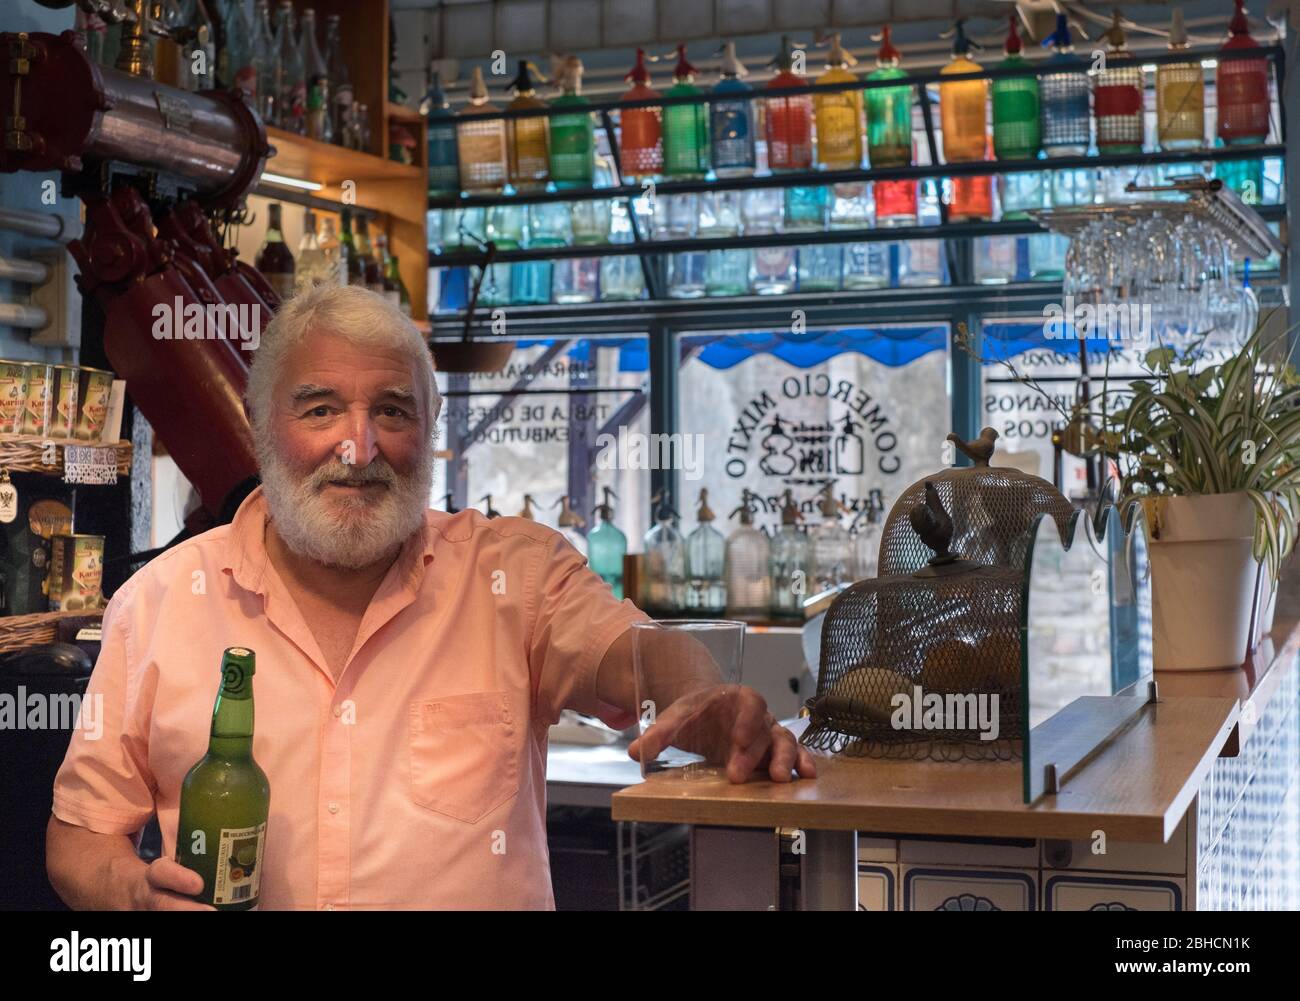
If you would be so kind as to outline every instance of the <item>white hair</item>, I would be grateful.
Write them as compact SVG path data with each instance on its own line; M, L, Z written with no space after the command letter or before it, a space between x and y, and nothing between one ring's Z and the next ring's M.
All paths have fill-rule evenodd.
M422 397L432 443L442 399L436 384L432 354L422 335L407 316L382 296L359 286L317 286L303 291L281 306L263 333L250 370L245 397L249 409L255 440L269 441L274 389L290 352L312 330L333 334L356 346L396 350L408 356L417 382L416 395Z

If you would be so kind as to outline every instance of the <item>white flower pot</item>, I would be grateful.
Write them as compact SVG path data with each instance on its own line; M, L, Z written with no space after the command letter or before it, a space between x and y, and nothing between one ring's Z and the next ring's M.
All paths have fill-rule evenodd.
M1252 645L1252 614L1259 585L1260 567L1252 552L1256 514L1253 504L1244 492L1226 494L1160 498L1148 513L1148 526L1153 535L1150 548L1153 587L1154 667L1159 671L1211 670L1241 666Z

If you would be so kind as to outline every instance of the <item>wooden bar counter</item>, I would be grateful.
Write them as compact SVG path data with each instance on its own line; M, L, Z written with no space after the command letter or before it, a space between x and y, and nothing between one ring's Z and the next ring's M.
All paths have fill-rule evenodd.
M940 762L818 756L818 779L782 784L757 779L738 786L710 776L661 775L613 794L612 814L615 821L692 824L692 906L697 908L784 909L1256 909L1300 907L1300 723L1297 657L1300 652L1300 589L1294 573L1279 595L1275 627L1242 669L1157 675L1160 696L1053 794L1027 806L1022 800L1022 762Z

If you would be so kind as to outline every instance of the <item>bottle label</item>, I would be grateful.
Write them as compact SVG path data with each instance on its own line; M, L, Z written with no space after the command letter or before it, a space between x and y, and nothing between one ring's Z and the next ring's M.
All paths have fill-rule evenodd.
M253 827L220 830L213 903L217 905L242 903L257 899L260 891L260 880L265 844L266 822Z

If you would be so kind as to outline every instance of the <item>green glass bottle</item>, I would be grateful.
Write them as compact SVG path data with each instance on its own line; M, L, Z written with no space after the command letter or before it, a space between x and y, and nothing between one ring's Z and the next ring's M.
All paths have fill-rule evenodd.
M663 172L666 177L682 179L703 177L709 168L709 139L708 106L703 102L669 106L663 108ZM678 60L674 72L674 84L664 92L664 97L693 97L703 92L693 82L697 69L687 61L685 43L677 45Z
M1040 147L1040 106L1038 80L1028 71L1025 76L994 79L991 84L994 152L999 159L1029 159L1037 157ZM1009 30L1004 49L1006 57L996 68L1004 70L1020 69L1031 70L1030 64L1021 54L1022 46L1018 31L1018 13L1013 10L1009 17Z
M250 649L234 647L225 650L221 664L221 686L215 701L208 752L190 769L182 784L175 856L177 863L200 874L205 882L198 899L221 910L250 910L258 904L269 810L270 791L268 778L252 757L254 710L252 682L256 657Z
M876 168L910 165L912 160L912 103L913 89L909 84L896 87L873 87L865 91L866 104L868 158L871 167ZM891 42L889 25L884 25L881 37L882 44L878 54L877 68L865 78L872 82L907 78L907 73L900 68L901 55Z
M603 502L594 509L600 520L587 537L587 543L590 567L610 586L615 597L621 600L623 596L623 566L627 548L627 537L613 522L614 511L609 499L616 496L611 488L603 487Z
M573 114L557 114L551 118L551 179L558 188L588 187L592 185L594 166L594 130L588 100L580 94L583 65L576 56L567 56L556 77L563 93L552 102L553 107L575 109Z

